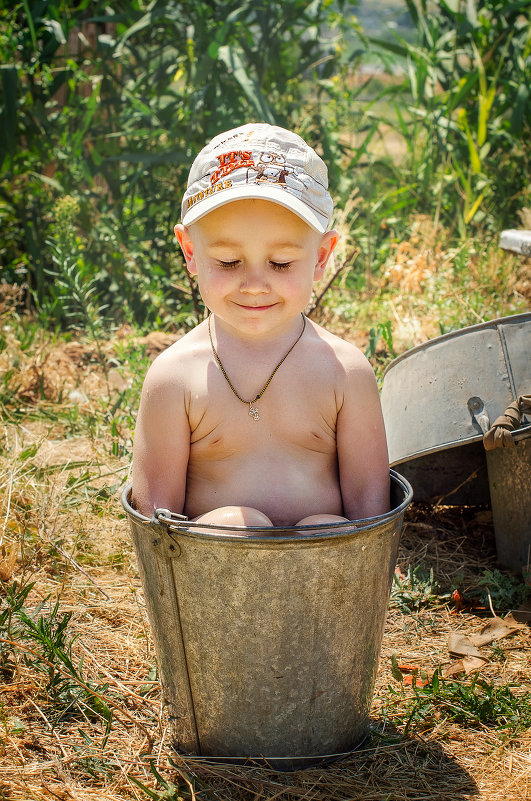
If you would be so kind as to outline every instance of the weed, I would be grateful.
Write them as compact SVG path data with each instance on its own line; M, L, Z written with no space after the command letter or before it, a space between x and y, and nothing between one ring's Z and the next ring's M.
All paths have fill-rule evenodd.
M479 590L479 601L487 607L492 603L493 608L497 611L505 611L511 609L518 608L526 599L530 593L530 589L527 585L497 569L491 570L483 570L483 574L477 583Z
M84 746L73 745L73 750L81 755L76 762L85 770L87 774L96 779L98 776L108 776L121 767L116 759L102 756L107 744L111 728L111 722L109 719L106 726L101 747L85 732L79 728L78 732L84 742ZM87 754L87 748L90 752Z
M531 724L531 693L514 693L515 686L510 684L498 686L476 675L470 680L459 681L446 679L442 676L441 669L437 668L432 677L424 686L416 686L416 682L412 681L412 693L402 714L394 716L395 723L399 717L405 720L405 734L415 721L423 725L433 725L443 720L448 720L466 727L479 727L484 726L501 730L512 736L528 731ZM397 690L390 686L390 693L396 699L397 694L403 695L403 688ZM393 671L394 678L398 678Z
M45 679L40 692L50 706L50 710L55 720L78 715L102 718L110 729L113 713L101 695L108 689L108 685L96 685L83 677L83 658L76 664L71 650L77 636L71 637L68 628L72 613L60 614L58 600L45 616L41 614L48 600L47 598L30 613L23 607L34 584L29 584L21 588L15 580L11 585L1 583L5 595L0 614L0 669L6 678L12 678L16 668L15 641L20 642L25 664Z
M437 604L448 596L439 596L436 580L435 582L432 568L428 573L419 566L413 568L409 566L406 576L394 573L390 599L390 603L405 612L417 610L424 606Z
M4 640L0 644L0 674L7 680L11 679L16 668L16 658L14 649L10 643L18 636L17 620L29 593L34 585L28 584L24 586L15 580L11 583L1 581L2 600L0 608L0 637Z
M369 342L367 346L365 355L369 358L375 358L377 351L377 347L379 339L382 338L386 347L388 355L393 358L397 355L394 349L393 338L390 321L385 321L387 322L378 324L377 327L371 327L369 333Z
M147 787L137 779L130 775L128 776L129 780L142 790L147 796L155 801L184 801L183 797L179 794L179 787L175 785L171 782L164 779L159 773L155 767L153 761L150 761L150 769L157 782L163 789L160 791L151 789Z
M76 665L73 660L72 649L76 636L68 638L68 626L72 613L59 614L59 601L50 610L49 616L35 616L42 610L44 603L39 605L32 616L21 609L19 616L24 627L21 637L34 643L38 649L26 654L25 661L38 673L45 676L44 694L48 702L55 707L57 719L75 715L82 711L83 715L102 717L109 723L112 711L96 695L92 695L91 690L99 695L107 690L107 685L94 686L82 677L83 659Z

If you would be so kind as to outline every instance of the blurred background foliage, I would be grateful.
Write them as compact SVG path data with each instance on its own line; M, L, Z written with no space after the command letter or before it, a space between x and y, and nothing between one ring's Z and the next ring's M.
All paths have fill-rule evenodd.
M103 0L0 0L0 245L1 281L25 286L25 304L49 326L131 322L144 326L192 326L203 313L172 238L188 170L197 151L216 133L251 120L263 120L295 129L321 152L327 163L339 217L363 255L350 268L348 280L357 284L382 266L391 243L399 241L414 216L427 215L435 229L442 225L455 244L469 235L494 237L501 228L519 226L519 213L529 205L529 176L531 36L528 0L390 0L385 4L339 0ZM385 35L371 27L366 8L392 14Z

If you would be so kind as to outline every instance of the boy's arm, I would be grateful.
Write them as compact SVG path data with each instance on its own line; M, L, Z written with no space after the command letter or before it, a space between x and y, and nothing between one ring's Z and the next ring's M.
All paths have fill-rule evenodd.
M150 519L157 508L165 508L177 513L182 513L185 503L187 469L190 446L190 431L184 390L177 378L176 372L166 360L159 357L152 365L145 379L135 431L133 454L133 501L136 509Z
M371 365L359 352L352 363L346 366L345 388L342 406L338 415L337 428L337 447L340 482L345 517L352 520L374 516L389 511L390 501L390 483L388 453L384 425L377 384Z

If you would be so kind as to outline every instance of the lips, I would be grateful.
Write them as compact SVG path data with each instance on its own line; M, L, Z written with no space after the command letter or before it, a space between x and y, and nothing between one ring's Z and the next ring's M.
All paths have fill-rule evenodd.
M273 308L275 304L271 304L259 306L250 305L238 304L240 307L246 310L255 311L261 311Z

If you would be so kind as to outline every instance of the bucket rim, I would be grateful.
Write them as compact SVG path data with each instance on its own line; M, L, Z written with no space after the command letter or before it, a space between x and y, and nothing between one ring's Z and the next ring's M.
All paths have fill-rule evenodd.
M275 764L274 770L286 771L301 770L326 765L350 756L363 749L371 734L370 728L363 735L356 744L352 746L349 750L333 753L310 755L283 756L259 755L217 755L183 754L184 759L191 762L218 764L250 763L259 766Z
M460 439L440 443L431 447L409 453L402 456L392 461L391 463L393 467L399 467L403 465L414 461L417 459L445 451L456 449L460 447L482 442L484 436L482 432L478 434ZM531 437L531 423L527 423L511 432L513 441L516 443Z
M382 378L385 379L386 375L400 362L404 360L411 355L434 345L468 333L478 331L483 329L496 328L501 324L509 324L523 322L527 321L531 322L531 312L525 312L514 315L510 315L505 317L497 318L449 332L427 340L405 351L390 362L384 370Z
M296 540L300 542L306 539L313 542L345 536L378 527L401 517L413 499L413 490L409 481L395 470L390 469L390 476L392 483L405 494L400 504L384 514L351 521L304 526L278 527L226 526L193 522L178 516L173 517L169 510L158 510L151 519L143 515L131 506L130 499L132 483L125 485L121 495L122 506L129 517L140 523L165 526L169 532L182 534L190 537L210 540L239 541L247 543L283 543Z

